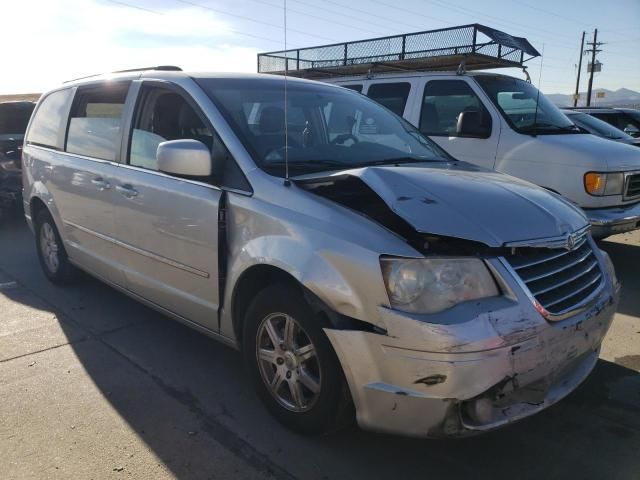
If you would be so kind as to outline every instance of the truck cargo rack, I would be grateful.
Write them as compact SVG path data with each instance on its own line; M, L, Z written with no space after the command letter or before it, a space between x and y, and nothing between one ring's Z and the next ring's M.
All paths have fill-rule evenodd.
M526 62L541 54L524 38L516 37L480 24L470 24L455 27L327 45L270 52L258 54L258 72L317 79L340 76L399 71L436 71L457 70L462 63L465 70L472 70L511 67L523 68Z

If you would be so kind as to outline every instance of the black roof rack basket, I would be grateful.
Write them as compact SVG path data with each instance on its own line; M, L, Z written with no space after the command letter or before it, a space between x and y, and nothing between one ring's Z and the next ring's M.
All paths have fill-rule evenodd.
M298 77L319 79L329 77L398 71L437 71L456 70L463 61L465 70L488 69L506 67L524 67L524 63L541 54L524 38L514 36L479 24L460 26L400 35L311 47L258 54L258 73L285 74Z

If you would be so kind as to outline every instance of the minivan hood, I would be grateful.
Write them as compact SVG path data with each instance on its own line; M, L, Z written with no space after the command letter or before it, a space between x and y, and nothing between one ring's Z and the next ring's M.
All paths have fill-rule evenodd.
M587 165L607 171L619 171L640 169L640 150L631 145L620 142L614 142L608 139L589 134L564 134L560 135L539 135L535 137L537 145L536 149L546 155L551 155L561 163L576 163L582 165Z
M397 166L381 166L360 168L332 173L313 174L293 179L299 184L313 187L332 182L337 185L344 178L358 178L379 196L392 211L421 233L453 237L480 242L491 247L500 247L508 244L562 236L585 227L588 222L582 211L560 197L525 181L500 173L479 168L463 162L447 163L434 162Z

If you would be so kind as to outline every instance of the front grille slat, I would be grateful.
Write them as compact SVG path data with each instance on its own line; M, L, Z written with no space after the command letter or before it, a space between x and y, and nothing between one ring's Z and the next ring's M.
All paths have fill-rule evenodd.
M570 283L586 274L592 270L597 266L597 261L593 260L583 268L581 268L579 272L571 275L569 278L561 280L556 283L541 289L537 290L532 290L532 295L537 296L546 293L562 286Z
M536 301L552 316L548 319L560 319L562 315L567 314L585 305L598 289L604 280L602 271L586 233L576 241L575 246L572 250L556 248L529 248L505 257L505 259Z
M640 196L640 173L632 174L627 177L625 196L625 199L629 199Z

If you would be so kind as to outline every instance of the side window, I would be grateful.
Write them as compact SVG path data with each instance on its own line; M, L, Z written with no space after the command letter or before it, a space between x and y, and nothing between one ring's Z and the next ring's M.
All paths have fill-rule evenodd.
M368 88L367 96L380 103L398 115L402 116L404 112L405 107L411 86L410 83L402 82L404 83L383 83L373 84Z
M129 154L129 164L151 170L158 170L156 155L158 145L166 141L182 139L191 139L200 141L212 152L213 174L210 178L197 178L197 180L217 185L223 185L242 190L250 190L250 186L218 135L208 127L201 116L182 95L170 89L152 87L143 89L134 118Z
M419 128L422 133L433 136L471 136L483 138L489 138L491 130L491 116L480 100L467 83L462 80L432 80L427 82L424 91ZM483 132L476 135L459 135L458 130L458 120L461 112L473 112L478 122L476 132Z
M129 84L123 84L107 85L78 90L71 110L66 147L67 152L111 161L115 161L120 148L120 135L123 109L128 90Z
M359 93L362 93L363 87L363 85L361 84L354 84L350 85L340 85L343 87L348 89L353 90Z
M64 89L52 93L43 99L36 112L27 136L27 142L37 145L55 148L62 147L58 143L61 130L66 122L66 115L71 97L72 89Z

